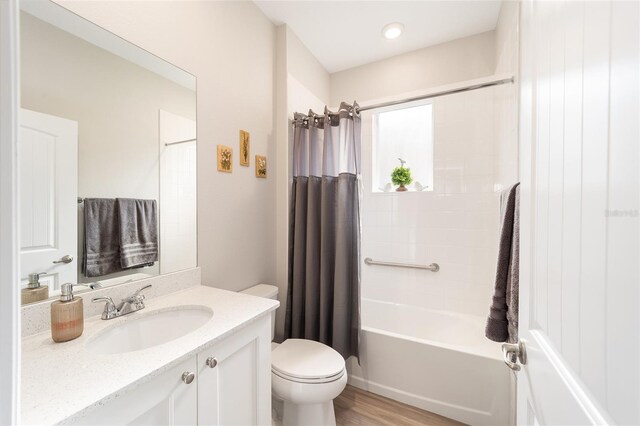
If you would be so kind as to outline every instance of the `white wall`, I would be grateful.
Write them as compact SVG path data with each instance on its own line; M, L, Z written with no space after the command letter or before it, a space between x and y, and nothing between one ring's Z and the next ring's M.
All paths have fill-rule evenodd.
M276 246L276 284L279 289L279 300L282 306L276 312L275 339L280 342L283 338L288 282L288 250L289 210L290 180L289 171L292 163L291 150L289 143L289 135L291 131L290 121L288 113L287 27L282 25L277 28L276 53L276 93L275 97L276 105L276 207L276 234L275 238Z
M372 159L371 112L363 113L363 155L362 256L384 261L421 264L438 263L442 269L436 273L420 270L374 267L362 265L362 297L372 299L486 317L492 293L495 271L499 217L499 193L495 191L517 181L517 168L502 171L496 158L501 145L497 141L494 119L499 99L514 86L498 86L434 99L434 191L398 193L372 193L371 188L371 163ZM517 146L514 126L510 141Z
M269 162L268 179L255 178L253 159L255 154L266 154L270 160L275 156L274 118L275 96L275 28L252 2L78 1L59 0L64 6L178 66L197 77L198 175L198 262L202 269L202 280L204 284L232 290L239 290L261 282L275 282L275 162ZM230 174L216 172L216 147L217 143L234 147L234 172ZM251 167L240 167L238 161L239 129L251 132Z
M516 76L516 86L511 89L498 91L496 93L493 118L494 122L496 148L494 162L498 174L497 178L501 182L512 182L517 179L518 165L518 146L517 142L518 122L518 112L516 107L518 100L517 80L519 73L519 41L518 37L519 25L519 2L513 1L503 1L495 32L495 74L506 74Z
M513 47L518 45L519 17L519 2L515 1L503 1L501 7L495 31L494 43L495 55L495 74L508 73L515 73L518 69L518 51Z
M315 112L321 113L323 108L328 102L330 98L330 90L331 80L330 75L296 35L288 26L284 25L286 31L287 49L287 71L289 79L288 93L289 99L289 111L291 114L296 111L302 112L306 112L309 108L313 108Z
M340 101L352 102L356 99L360 104L364 101L398 95L404 93L476 78L493 74L495 67L495 32L491 31L480 34L444 43L332 74L331 79L331 105L339 105Z
M523 180L523 202L530 206L526 213L531 219L525 238L532 243L521 261L522 276L531 286L529 315L519 320L537 332L558 355L555 368L577 379L573 386L588 390L581 399L595 400L598 408L616 424L638 424L640 420L640 348L639 237L639 177L640 56L639 33L640 5L636 2L528 2L523 42L528 41L522 51L523 76L521 132Z

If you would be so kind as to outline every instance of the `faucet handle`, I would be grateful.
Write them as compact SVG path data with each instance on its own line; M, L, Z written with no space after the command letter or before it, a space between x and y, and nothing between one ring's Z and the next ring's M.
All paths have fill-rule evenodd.
M151 287L151 285L147 285L140 288L131 295L123 299L118 308L119 314L124 314L137 311L145 308L144 299L145 301L145 296L142 294L140 294L142 291Z
M136 291L130 296L123 300L130 302L128 303L141 303L145 300L145 295L139 293L143 292L142 291L152 287L152 285L150 284L140 288Z
M152 287L152 285L150 284L145 286L144 286L139 289L134 293L133 297L135 297L139 295L142 291ZM141 296L144 297L144 295Z
M93 303L102 302L106 302L104 310L102 314L102 319L109 319L113 318L117 316L117 309L111 297L106 296L102 297L91 298Z
M104 297L100 297L92 298L92 302L94 303L98 302L105 301L111 304L115 304L114 303L111 297L105 296Z

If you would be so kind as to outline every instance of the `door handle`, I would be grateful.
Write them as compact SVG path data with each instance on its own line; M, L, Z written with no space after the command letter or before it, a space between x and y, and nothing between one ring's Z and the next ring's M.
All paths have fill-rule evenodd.
M518 341L518 343L503 343L502 347L503 359L505 363L511 370L516 371L521 371L521 365L525 365L527 361L526 354L526 349L525 345L523 341Z
M73 257L69 255L66 255L56 261L53 261L54 264L58 264L62 263L67 264L71 263L73 261Z

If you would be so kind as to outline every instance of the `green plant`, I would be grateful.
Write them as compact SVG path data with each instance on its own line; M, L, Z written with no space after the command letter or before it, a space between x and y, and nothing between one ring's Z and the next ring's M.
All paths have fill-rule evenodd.
M391 180L394 185L402 186L411 184L413 180L411 174L411 170L407 167L404 166L405 162L401 159L401 165L393 170L391 174Z

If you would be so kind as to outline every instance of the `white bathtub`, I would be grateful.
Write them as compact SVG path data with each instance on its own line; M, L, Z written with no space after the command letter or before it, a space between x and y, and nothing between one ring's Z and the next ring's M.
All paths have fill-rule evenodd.
M507 425L510 421L511 373L501 360L500 345L484 338L484 318L432 310L406 305L401 305L366 299L362 299L361 366L353 358L348 361L349 384L462 422L475 425Z

